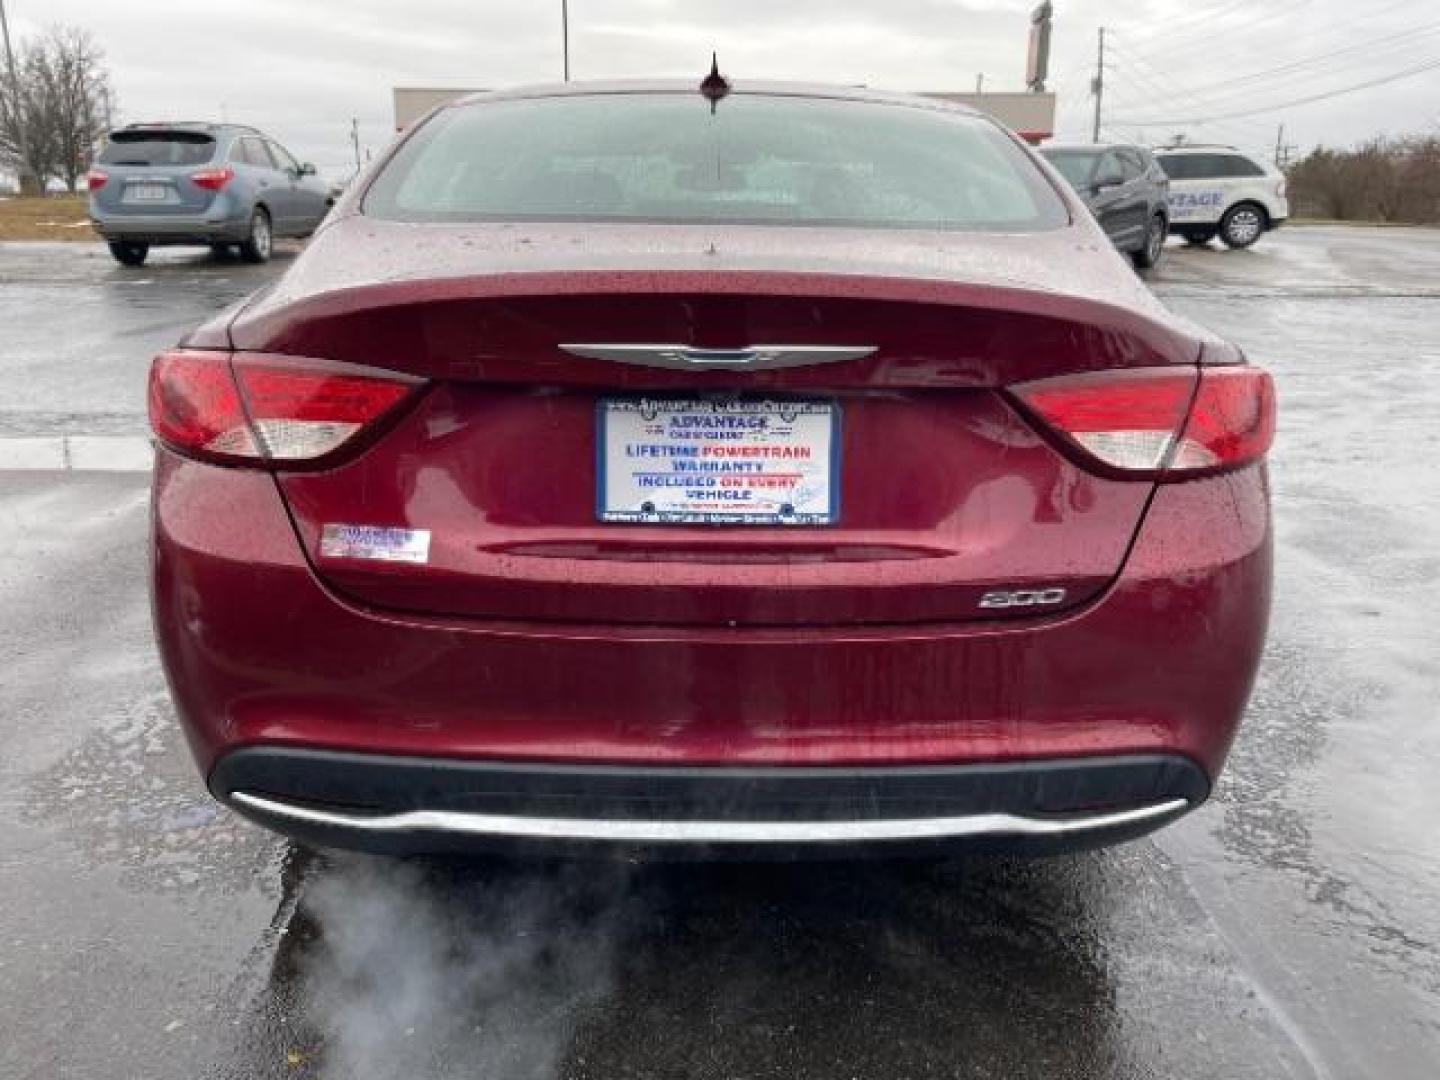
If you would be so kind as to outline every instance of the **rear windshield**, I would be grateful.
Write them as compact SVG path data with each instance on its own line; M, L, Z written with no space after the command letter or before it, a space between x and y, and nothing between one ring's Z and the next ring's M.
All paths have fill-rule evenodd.
M1100 155L1099 151L1054 151L1046 150L1041 153L1064 177L1073 187L1082 188L1088 185Z
M365 213L402 221L631 221L1024 230L1052 228L1068 222L1064 205L1033 163L997 126L985 119L923 108L799 97L732 95L714 111L698 93L575 96L485 103L445 109L409 139L368 190Z
M133 165L190 166L204 164L212 159L215 149L215 139L206 133L185 131L161 132L123 132L115 132L99 158L100 163L115 165Z
M1254 162L1240 155L1218 154L1173 154L1156 156L1162 168L1171 179L1204 179L1263 176L1265 171Z

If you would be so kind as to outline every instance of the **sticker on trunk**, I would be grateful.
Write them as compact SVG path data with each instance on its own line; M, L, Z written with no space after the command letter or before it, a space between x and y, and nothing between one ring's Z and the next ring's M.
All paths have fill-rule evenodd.
M322 527L320 550L321 557L421 564L428 563L430 536L429 530L415 530L393 527L341 524L326 524Z
M602 522L628 523L743 525L828 525L837 521L839 500L839 406L827 401L612 399L597 402L597 515Z

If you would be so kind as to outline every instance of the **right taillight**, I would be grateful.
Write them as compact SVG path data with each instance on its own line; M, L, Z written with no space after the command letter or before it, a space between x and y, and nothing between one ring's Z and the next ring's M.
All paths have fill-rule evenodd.
M222 190L235 176L234 170L228 166L224 167L199 170L190 174L190 180L196 186L206 190L218 192Z
M1274 437L1276 412L1273 380L1267 372L1249 367L1217 367L1202 369L1198 388L1168 472L1181 475L1235 468L1257 461L1268 452Z
M1273 439L1275 414L1273 382L1267 373L1248 366L1233 367L1137 369L1054 378L1013 386L1011 392L1023 407L1100 471L1138 478L1180 480L1241 467L1263 458Z
M256 465L270 462L290 469L332 464L334 456L395 415L401 404L411 398L423 382L412 377L334 362L178 349L155 358L151 369L148 400L151 426L159 441L181 453L225 464Z

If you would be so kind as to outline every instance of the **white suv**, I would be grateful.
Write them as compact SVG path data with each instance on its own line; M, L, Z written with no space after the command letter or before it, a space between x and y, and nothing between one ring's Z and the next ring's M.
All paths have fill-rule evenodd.
M1249 247L1266 231L1281 225L1290 214L1284 175L1272 165L1233 148L1199 145L1157 149L1154 156L1170 179L1170 232L1184 237L1189 243L1204 244L1218 235L1229 248Z

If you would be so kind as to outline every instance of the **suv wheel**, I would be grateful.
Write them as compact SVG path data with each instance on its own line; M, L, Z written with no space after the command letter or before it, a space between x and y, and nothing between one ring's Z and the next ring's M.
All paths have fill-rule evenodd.
M1144 269L1154 268L1159 262L1162 256L1166 237L1168 233L1168 225L1164 216L1156 213L1151 219L1141 248L1131 255L1137 268Z
M1258 205L1249 202L1236 204L1226 212L1220 223L1220 237L1228 247L1238 249L1247 247L1253 244L1266 229L1266 212Z
M245 261L253 263L264 263L272 256L273 236L270 218L264 209L257 207L252 214L247 239L239 245L241 256Z
M115 241L108 244L110 252L117 261L126 266L137 267L143 265L148 254L149 245L144 243Z

